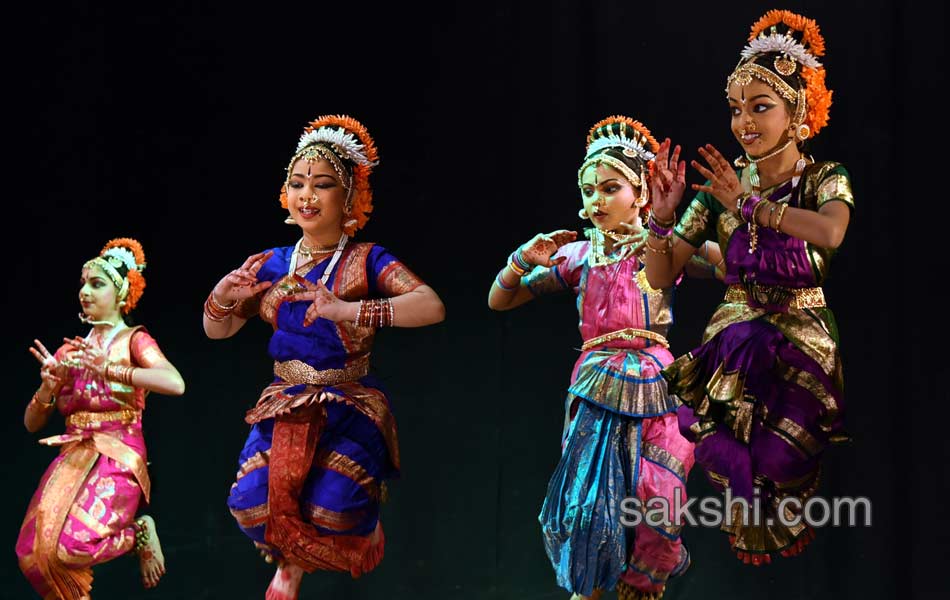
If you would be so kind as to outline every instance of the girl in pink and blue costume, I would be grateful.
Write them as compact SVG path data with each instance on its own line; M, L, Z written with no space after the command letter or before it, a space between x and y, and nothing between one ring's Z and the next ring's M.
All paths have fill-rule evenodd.
M693 445L679 434L676 418L678 400L669 394L660 371L673 361L665 336L673 321L671 306L674 285L660 291L647 285L642 258L635 253L644 240L639 215L648 209L647 176L657 145L644 125L626 117L611 117L595 125L589 134L586 158L577 175L584 203L580 216L590 218L596 226L586 232L590 241L574 241L576 233L563 230L537 236L510 256L510 264L498 275L489 296L489 305L496 310L507 310L546 293L576 292L580 334L584 342L572 373L566 401L561 460L551 479L540 516L545 546L560 585L579 598L597 598L602 591L616 588L623 599L660 598L668 579L686 570L690 557L680 538L680 524L669 522L649 525L644 521L627 529L621 519L621 505L625 498L666 498L672 507L674 495L686 496L685 482L693 461ZM705 248L712 263L718 262L718 248L713 243Z

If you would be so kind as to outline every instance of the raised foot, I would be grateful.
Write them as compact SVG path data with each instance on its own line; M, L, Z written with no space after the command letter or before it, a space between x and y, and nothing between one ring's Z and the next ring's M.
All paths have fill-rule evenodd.
M284 565L278 568L266 592L265 597L266 600L297 600L302 577L304 573L303 569L289 563L285 563Z
M165 561L156 528L153 518L144 514L137 522L143 525L142 529L146 534L145 543L138 550L142 580L144 588L154 588L165 573Z

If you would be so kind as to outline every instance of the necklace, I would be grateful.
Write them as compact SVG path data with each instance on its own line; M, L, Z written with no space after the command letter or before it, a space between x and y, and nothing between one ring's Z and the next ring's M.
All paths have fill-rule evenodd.
M100 338L101 339L100 348L103 350L107 350L109 346L118 334L127 327L124 321L120 321L112 326L108 333ZM86 341L91 341L95 329L92 329L86 337Z
M344 232L340 238L337 244L330 262L327 266L321 278L322 282L325 286L334 268L337 263L349 238ZM302 237L296 244L292 253L289 268L288 275L293 277L296 271L299 254L306 254L305 252L301 252L301 248L303 241Z
M779 154L785 150L794 140L790 138L780 147L770 152L764 156L757 158L753 158L747 154L745 154L745 159L748 164L756 164L763 161L773 157Z

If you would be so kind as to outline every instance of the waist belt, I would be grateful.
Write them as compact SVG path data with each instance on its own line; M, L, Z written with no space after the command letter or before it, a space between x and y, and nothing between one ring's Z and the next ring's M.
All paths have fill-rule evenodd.
M631 341L637 338L642 338L656 342L665 347L669 347L669 343L665 337L652 331L633 328L625 328L625 329L614 331L585 341L581 347L582 351L586 351L609 342L617 340Z
M295 385L301 384L320 385L333 385L356 380L368 374L369 370L369 359L368 355L358 359L343 369L332 369L318 370L300 360L294 360L274 363L274 374L286 382Z
M125 409L117 411L103 412L81 411L70 414L66 419L66 426L85 429L97 426L106 423L118 422L124 425L131 424L141 418L141 412L130 409Z
M747 283L748 284L733 284L728 287L725 296L725 301L732 303L742 303L757 307L776 307L801 309L810 308L820 308L826 306L824 295L821 287L805 288L787 288L782 286Z

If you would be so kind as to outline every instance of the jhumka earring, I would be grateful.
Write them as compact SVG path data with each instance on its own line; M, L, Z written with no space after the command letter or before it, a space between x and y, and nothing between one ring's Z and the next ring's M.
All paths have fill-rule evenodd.
M297 224L295 220L292 216L288 215L289 216L285 218L284 223L290 225L295 225Z
M583 220L586 220L590 218L586 208L581 208L578 212L578 217Z

